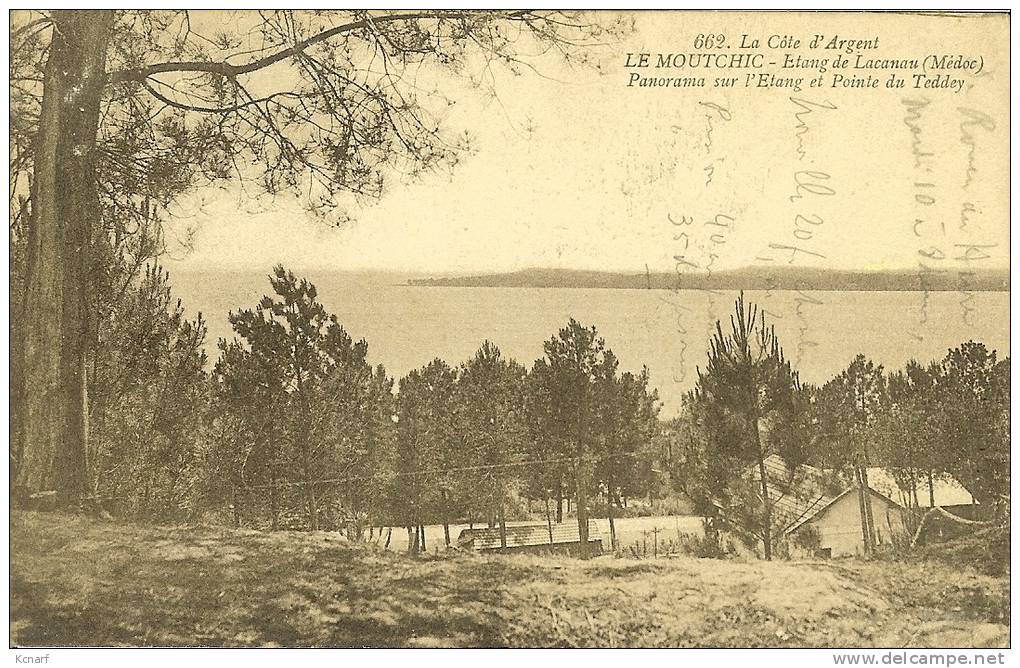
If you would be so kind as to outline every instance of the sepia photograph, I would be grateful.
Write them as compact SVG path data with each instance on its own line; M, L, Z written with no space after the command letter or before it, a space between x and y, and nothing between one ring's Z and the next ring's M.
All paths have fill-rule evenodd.
M213 3L206 9L13 9L9 18L9 661L89 665L73 648L544 648L805 649L771 665L1006 663L1010 645L1010 12L513 9L253 9ZM336 662L304 652L286 660ZM603 657L569 652L567 662Z

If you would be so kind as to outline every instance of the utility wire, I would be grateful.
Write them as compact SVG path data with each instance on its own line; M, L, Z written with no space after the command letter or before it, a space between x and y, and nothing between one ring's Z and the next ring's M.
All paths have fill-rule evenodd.
M244 486L244 489L265 489L294 486L338 483L377 479L383 477L405 477L426 476L482 470L491 470L543 464L576 462L579 457L568 457L497 464L464 466L444 469L434 469L415 471L406 471L387 474L376 474L361 476L352 476L304 481L287 481L265 484ZM637 457L640 453L619 453L608 458Z

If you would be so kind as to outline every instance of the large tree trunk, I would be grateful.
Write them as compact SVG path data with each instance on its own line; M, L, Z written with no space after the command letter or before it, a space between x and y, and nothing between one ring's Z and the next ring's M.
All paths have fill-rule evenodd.
M757 458L759 472L764 514L762 531L763 549L764 560L771 560L773 549L772 524L772 501L769 495L766 463L766 453L762 445L758 421L758 410L756 403L751 408L751 432ZM753 380L748 384L752 389L757 387ZM757 402L753 395L749 401Z
M450 548L451 542L449 524L449 518L451 514L449 507L450 506L448 490L444 488L442 491L442 496L444 501L443 508L443 523L445 546Z
M408 526L406 528L408 536L408 553L413 555L418 553L418 525Z
M861 478L866 500L865 507L865 513L867 521L867 527L869 539L871 543L872 550L876 549L877 543L877 539L875 523L873 515L869 482L866 467L862 467L861 472Z
M234 525L234 528L240 528L241 524L240 511L240 500L237 491L237 485L233 486L231 507Z
M270 463L270 501L271 523L271 530L275 531L279 529L279 511L278 500L277 481L275 461Z
M545 514L549 536L549 543L553 545L553 535L551 518L549 497L546 497L544 501L545 509Z
M610 549L614 552L617 546L613 507L614 503L613 482L611 473L610 473L607 485L607 507L608 521L610 532Z
M26 255L26 283L22 314L21 369L16 420L20 438L14 463L16 487L22 494L55 489L59 507L79 506L85 494L87 454L86 354L88 347L88 265L92 230L101 216L96 185L96 139L101 98L105 82L106 51L113 20L113 11L61 11L52 11L53 31L44 77L43 97L35 146L31 216Z
M757 426L755 426L754 431L755 437L758 442L759 451L758 462L761 490L763 501L764 514L762 532L764 560L772 560L772 540L771 529L772 531L771 500L769 496L767 477L767 470L765 464L765 456L761 449Z
M577 464L576 483L576 506L577 522L579 531L580 555L581 559L588 559L590 555L589 552L589 534L587 504L587 472L584 465L584 459L580 457Z
M869 495L866 491L864 479L861 471L861 467L857 467L855 470L858 492L859 511L860 515L863 541L865 555L869 557L873 555L874 550L869 523L869 515L867 509L870 500Z
M501 551L505 551L507 547L506 522L505 519L505 509L501 500L499 507L499 514L498 519Z

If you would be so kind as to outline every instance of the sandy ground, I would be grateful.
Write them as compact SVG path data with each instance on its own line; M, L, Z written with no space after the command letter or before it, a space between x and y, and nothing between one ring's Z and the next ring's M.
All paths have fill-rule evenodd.
M686 558L645 560L604 557L588 561L548 556L455 554L416 558L362 544L352 545L334 533L260 532L210 527L146 527L74 516L17 512L12 515L11 641L18 646L304 646L727 647L1001 647L1008 644L1009 580L931 562L750 562Z

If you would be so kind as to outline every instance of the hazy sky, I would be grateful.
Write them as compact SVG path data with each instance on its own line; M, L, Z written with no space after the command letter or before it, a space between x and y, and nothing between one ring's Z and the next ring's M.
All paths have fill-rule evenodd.
M536 266L630 270L671 270L678 252L700 267L726 268L767 261L848 268L916 267L920 251L945 254L947 266L971 243L992 257L975 266L1005 266L1008 262L1008 21L920 17L817 14L794 16L639 13L633 33L601 52L602 71L568 71L549 61L539 64L547 79L531 74L499 77L499 101L487 100L449 76L445 85L459 102L446 120L449 131L471 133L475 150L450 174L432 174L415 183L392 181L382 200L354 212L357 221L337 231L305 215L295 200L250 201L235 186L199 193L187 205L196 216L175 226L197 225L194 250L171 267L265 269L279 261L296 268L408 270L425 273L506 270ZM807 42L815 34L879 40L877 49L860 53L866 58L923 58L937 53L982 58L982 73L967 77L961 91L914 89L908 72L905 89L885 89L886 71L875 75L882 82L877 89L830 88L836 50L766 49L767 37L787 34ZM743 87L748 70L735 70L738 88L712 88L721 70L626 69L626 53L692 53L695 35L711 30L723 31L735 51L743 33L761 39L764 58L781 63L788 54L828 59L825 88L807 88L817 69L768 69L784 77L803 76L803 89ZM627 87L632 72L655 77L705 75L706 88ZM795 197L798 177L832 189L833 194ZM684 215L693 221L685 249L675 234ZM708 221L728 223L726 229L704 225ZM803 120L810 127L799 136L797 124ZM813 112L797 118L807 103Z

